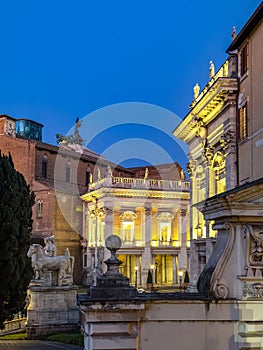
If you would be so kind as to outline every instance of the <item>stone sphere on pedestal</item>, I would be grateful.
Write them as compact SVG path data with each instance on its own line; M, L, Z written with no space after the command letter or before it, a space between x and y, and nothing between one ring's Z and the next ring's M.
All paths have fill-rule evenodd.
M115 252L121 248L122 242L120 238L116 235L111 235L106 238L105 243L106 248L112 252Z

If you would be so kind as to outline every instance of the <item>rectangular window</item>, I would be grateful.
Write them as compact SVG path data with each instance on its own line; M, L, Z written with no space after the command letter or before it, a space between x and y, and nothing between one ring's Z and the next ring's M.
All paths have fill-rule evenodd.
M47 178L47 160L43 159L42 162L42 176L43 178Z
M248 136L248 125L247 108L247 104L244 105L244 106L239 109L239 134L238 137L240 142Z
M86 172L85 185L88 187L90 183L90 171L87 170Z
M67 166L66 169L66 182L68 182L69 184L70 180L70 167Z
M248 67L248 44L247 44L241 49L240 56L240 74L241 78L247 71Z

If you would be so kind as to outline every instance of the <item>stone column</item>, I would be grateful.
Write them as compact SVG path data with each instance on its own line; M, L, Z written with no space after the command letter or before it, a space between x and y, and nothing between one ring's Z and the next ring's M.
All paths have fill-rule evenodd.
M144 253L142 257L142 267L141 271L142 275L142 284L146 286L146 281L149 268L152 263L151 249L152 229L152 222L151 209L149 208L145 208L145 224L144 222L145 230L145 248Z
M173 260L173 284L177 284L177 260L176 262L177 258L177 255L173 254L172 256Z
M188 218L187 217L187 210L184 208L180 208L179 217L180 223L179 228L180 226L181 247L181 250L179 254L179 265L180 269L184 270L184 272L187 268L187 253L186 242L187 222Z
M137 254L136 257L136 266L138 267L137 274L137 285L141 285L141 266L140 259L140 255Z

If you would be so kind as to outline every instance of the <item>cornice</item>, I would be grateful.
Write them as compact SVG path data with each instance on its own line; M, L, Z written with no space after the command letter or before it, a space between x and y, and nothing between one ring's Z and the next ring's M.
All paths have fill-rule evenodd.
M110 188L100 188L100 189L85 194L81 196L81 200L82 199L87 202L92 201L93 198L115 197L124 198L141 198L150 199L148 198L157 199L173 199L190 200L190 192L176 191L169 191L147 190L130 189Z
M201 96L194 105L189 113L173 132L174 136L188 143L195 137L197 133L200 126L200 121L204 127L211 122L220 112L224 107L227 102L227 96L236 92L238 88L237 78L219 77L212 85L208 85L202 92Z

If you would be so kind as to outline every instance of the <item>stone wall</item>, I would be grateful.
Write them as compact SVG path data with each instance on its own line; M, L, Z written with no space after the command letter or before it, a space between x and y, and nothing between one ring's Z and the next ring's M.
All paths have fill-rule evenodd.
M173 349L180 350L190 349L201 350L236 350L261 349L263 345L263 324L262 317L263 301L223 301L213 302L206 300L133 300L128 301L81 301L80 306L83 322L82 326L84 332L85 350L108 349L161 350L169 350Z

